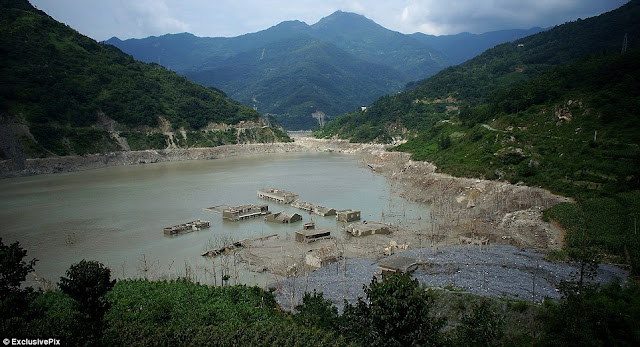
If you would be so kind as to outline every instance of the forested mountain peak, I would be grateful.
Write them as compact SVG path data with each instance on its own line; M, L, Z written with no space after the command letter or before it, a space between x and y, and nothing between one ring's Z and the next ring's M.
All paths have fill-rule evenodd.
M291 30L296 31L303 31L309 28L309 25L302 21L298 20L287 20L289 21L284 21L273 26L266 30L274 31L277 30L283 30L287 31Z
M355 28L362 30L375 28L376 29L386 29L372 20L360 14L338 10L330 15L322 18L316 23L311 26L313 28L317 30L329 28L334 31L345 30L352 30Z
M312 114L320 110L330 118L368 104L378 96L398 92L408 83L431 75L452 64L452 51L459 61L476 54L465 50L468 46L476 53L496 44L491 33L480 39L473 39L474 44L441 45L442 50L434 49L428 41L387 29L360 14L338 11L310 26L301 21L287 21L258 32L227 38L186 37L178 43L176 36L165 36L126 40L111 39L107 41L143 61L158 63L204 85L221 89L231 97L246 105L257 107L259 112L274 117L288 129L308 129L318 126ZM299 46L301 42L315 46L318 40L329 43L345 54L321 55L329 60L320 62L319 58L290 48ZM339 70L333 83L324 82L330 75L322 73L319 64ZM290 88L274 88L283 85L291 85L288 80L292 70L298 71L295 81L300 90L293 93ZM342 61L330 60L339 55ZM282 57L274 61L275 56ZM287 51L288 57L282 56ZM363 71L365 65L369 70Z

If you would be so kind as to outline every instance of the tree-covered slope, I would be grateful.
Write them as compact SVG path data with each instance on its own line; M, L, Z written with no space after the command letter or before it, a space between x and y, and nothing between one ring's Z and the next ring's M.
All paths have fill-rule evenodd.
M204 67L197 71L185 74L189 79L206 85L215 80L220 89L229 90L230 96L244 104L256 106L262 113L270 114L281 124L290 130L311 129L319 123L312 115L322 112L328 118L368 103L390 90L397 90L401 88L401 74L391 68L359 59L329 43L318 40L306 35L302 35L296 38L273 43L258 49L239 54L214 67Z
M375 102L364 112L357 112L342 116L327 125L319 135L350 138L360 141L387 140L408 128L414 134L428 129L439 120L447 119L457 114L461 106L474 106L486 103L491 92L496 89L515 85L553 67L570 63L587 54L598 54L620 52L625 35L631 44L640 40L640 7L637 1L631 1L619 9L591 18L567 23L511 43L502 44L491 49L461 65L450 67L427 79L420 83L412 90L381 98Z
M0 74L3 82L0 87L0 110L3 132L3 152L19 152L16 148L21 147L28 156L36 156L95 153L120 149L117 140L105 130L132 131L144 130L148 132L162 123L164 128L194 130L204 127L211 123L235 124L241 121L255 121L260 118L258 113L230 99L218 90L197 85L159 65L139 63L113 46L100 44L57 22L25 1L3 1L0 16L0 49L3 58L0 62ZM4 158L13 156L8 153L2 153Z
M424 78L430 76L451 64L448 58L428 45L408 35L387 29L364 16L349 12L337 11L311 26L313 37L332 43L359 58L368 61L390 67L405 74L405 83L410 81Z
M459 175L506 179L515 182L522 181L529 185L543 186L566 195L584 197L631 190L640 188L640 72L640 49L636 48L622 54L616 53L583 57L575 63L551 69L519 84L494 90L485 103L475 107L463 107L451 121L438 123L397 149L413 152L415 158L433 161L441 170Z
M272 287L267 291L256 286L234 285L212 286L193 282L188 276L172 281L153 281L142 279L111 280L111 270L97 261L83 261L70 267L66 277L60 278L59 289L38 290L20 285L34 269L35 260L26 262L27 252L17 243L5 246L0 238L0 252L6 259L0 268L6 276L0 277L0 333L22 341L40 336L50 336L63 345L108 346L204 345L209 346L412 346L527 345L534 341L536 345L555 346L560 340L566 345L637 345L639 340L637 320L640 314L639 288L636 282L606 284L599 287L595 284L566 282L561 288L565 297L560 300L547 300L541 305L525 300L485 297L467 293L453 285L440 289L429 288L409 274L388 272L372 278L363 288L365 296L349 303L345 300L342 313L323 293L307 292L300 298L290 297L296 303L294 312L283 311L276 302L274 294L280 289Z

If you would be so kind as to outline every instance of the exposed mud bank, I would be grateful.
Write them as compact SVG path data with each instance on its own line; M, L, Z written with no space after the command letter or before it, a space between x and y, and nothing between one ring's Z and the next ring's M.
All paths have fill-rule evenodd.
M428 234L433 244L450 245L485 242L491 244L505 244L523 248L532 248L541 250L560 249L564 244L564 235L562 230L549 223L542 221L542 211L560 202L570 201L570 199L553 194L544 189L495 181L455 177L445 174L435 172L436 167L430 163L412 161L408 154L392 152L375 152L365 158L366 165L389 178L405 198L412 201L431 204L431 226Z
M310 138L298 138L292 143L247 144L229 145L210 148L168 149L160 150L126 151L92 155L53 157L34 159L26 159L22 161L5 160L0 162L0 178L25 176L63 172L68 172L88 170L113 166L119 166L173 161L196 160L208 160L254 153L317 152L330 152L353 153L384 148L380 145L360 144L351 144L347 141L341 140L321 140Z

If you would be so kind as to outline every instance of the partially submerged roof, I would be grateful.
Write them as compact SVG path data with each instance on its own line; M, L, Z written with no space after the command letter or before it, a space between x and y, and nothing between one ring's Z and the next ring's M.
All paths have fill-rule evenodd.
M311 237L321 235L330 234L330 230L326 229L308 229L304 230L297 230L296 233L302 235L306 237Z
M226 210L234 212L239 211L245 211L255 209L268 209L268 205L264 204L256 205L258 204L244 204L246 205L232 206L230 207Z
M336 215L336 209L330 208L324 206L318 205L298 199L293 202L291 206L298 208L323 216L329 216Z
M278 222L282 222L282 223L286 222L288 223L292 222L301 221L302 220L302 216L300 214L281 211L267 216L265 218L266 221Z
M365 222L359 223L353 223L344 228L345 231L350 233L355 236L364 236L376 234L389 234L391 231L390 225L378 222Z
M406 273L414 271L418 267L418 262L415 258L411 257L401 256L387 258L382 260L377 264L380 269L384 271L399 272Z
M259 189L257 193L259 198L267 199L287 204L292 202L298 199L298 195L292 192L287 191L275 188L267 188L263 189Z

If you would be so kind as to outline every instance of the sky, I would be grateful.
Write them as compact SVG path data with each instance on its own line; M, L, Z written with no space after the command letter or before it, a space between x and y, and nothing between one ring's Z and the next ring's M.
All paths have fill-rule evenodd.
M121 39L138 38L174 33L189 32L200 37L231 37L263 30L287 20L299 20L311 25L338 10L358 13L389 29L407 34L418 32L434 35L445 35L465 32L478 33L506 29L527 29L533 27L550 27L581 18L588 18L616 8L624 4L627 0L405 0L298 0L294 1L278 0L29 0L33 5L57 20L98 41L102 41L115 36Z

